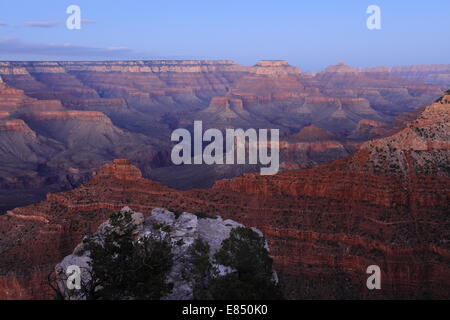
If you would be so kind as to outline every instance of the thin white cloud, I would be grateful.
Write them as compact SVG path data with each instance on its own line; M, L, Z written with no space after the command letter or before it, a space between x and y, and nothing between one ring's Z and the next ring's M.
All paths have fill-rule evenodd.
M154 52L144 51L139 51L123 46L98 47L90 46L86 46L69 43L35 43L23 41L15 37L5 38L0 38L0 60L21 61L49 60L62 61L66 61L113 60L164 60L203 59L206 57L196 57L185 55L162 55Z
M0 20L0 27L8 26L8 24L3 21Z
M61 24L59 23L61 22L51 21L49 22L27 22L24 24L28 27L41 28L50 28L55 27Z
M77 45L69 43L29 43L21 41L16 38L0 39L0 59L3 59L7 56L19 55L22 57L26 56L37 57L51 57L59 59L66 59L81 58L85 59L108 58L122 58L139 56L139 54L132 50L126 47L107 47L107 48L87 46Z

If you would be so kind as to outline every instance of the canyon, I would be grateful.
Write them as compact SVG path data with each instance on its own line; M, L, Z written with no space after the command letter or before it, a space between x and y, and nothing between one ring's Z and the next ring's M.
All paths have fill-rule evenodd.
M381 66L377 67L365 68L361 69L362 71L371 72L388 72L394 75L402 77L408 79L413 80L417 80L422 81L426 83L433 84L449 85L450 81L450 65L416 65L414 66L401 66L391 67Z
M0 219L0 299L50 299L52 294L47 282L47 276L64 257L70 254L86 233L92 232L113 213L127 206L148 216L154 208L164 208L173 212L191 212L199 216L220 216L261 230L270 246L274 262L285 295L291 299L408 299L427 298L448 299L450 292L449 208L450 182L450 90L426 107L397 117L397 123L385 128L384 122L370 117L359 122L358 131L367 140L354 144L356 151L347 156L342 152L336 160L304 169L286 170L274 176L264 176L252 173L218 181L211 188L180 191L145 178L143 172L128 159L116 159L95 171L89 181L69 191L47 194L45 201L7 211ZM337 147L340 140L335 127L331 125L326 128L309 123L292 134L287 148L304 148L318 152L329 146ZM334 98L316 97L314 101L321 101L314 107L326 109L333 105L336 115L350 114L351 105ZM382 289L370 291L366 286L366 267L378 264L382 273ZM367 126L383 133L379 138L375 132L367 133ZM23 123L12 123L4 127L22 127ZM291 77L289 70L280 77ZM343 69L341 63L335 68Z
M130 214L131 222L136 230L133 236L136 241L143 240L150 235L155 237L160 236L167 237L172 245L170 250L173 255L173 264L167 276L167 281L173 284L173 289L161 300L194 300L194 281L188 277L193 267L189 260L190 250L197 240L208 244L210 251L208 255L208 261L214 265L214 254L221 249L223 241L229 238L231 229L246 227L229 219L224 220L219 217L201 217L185 212L179 215L160 208L153 209L150 216L145 219L143 213L133 212L129 207L125 207L120 210L121 214ZM84 295L70 290L67 286L67 280L66 270L72 266L78 266L80 270L81 282L87 284L92 281L92 270L90 266L92 259L86 243L80 242L71 255L65 257L55 268L55 288L59 287L65 300L80 300L93 299ZM101 224L98 229L93 235L100 241L105 242L105 233L124 231L119 228L111 229L111 219ZM215 267L225 274L231 272L225 265L215 264ZM257 236L262 237L261 231L255 229ZM167 231L161 235L161 228ZM275 272L273 280L277 280ZM268 248L266 242L264 247Z
M169 137L174 129L182 128L192 131L194 120L203 121L205 128L279 129L281 147L280 161L282 170L305 168L351 155L368 139L389 135L398 128L407 113L413 113L438 98L448 85L445 66L363 69L356 68L340 63L312 75L282 60L262 60L251 66L244 66L228 60L207 61L181 60L149 61L37 62L0 62L0 185L0 214L12 208L37 202L45 198L46 193L72 189L89 180L92 171L116 158L129 158L142 172L144 177L158 181L177 189L209 188L218 180L261 170L258 166L249 165L233 166L174 166L170 159L171 142ZM306 129L312 126L327 132L326 137L318 133L317 139ZM440 81L430 81L438 73Z

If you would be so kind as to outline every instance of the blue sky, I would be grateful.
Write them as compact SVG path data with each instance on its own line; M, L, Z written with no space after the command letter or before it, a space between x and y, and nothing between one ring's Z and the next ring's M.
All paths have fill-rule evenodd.
M450 63L450 0L409 1L403 0L321 0L309 1L295 0L261 1L245 0L209 1L165 0L113 0L38 0L9 0L0 2L0 60L93 60L126 59L230 59L246 65L252 65L259 59L284 59L305 70L317 70L341 60L355 66L430 64ZM69 30L65 27L66 9L71 3L80 6L83 22L81 30ZM366 8L370 5L378 5L381 9L382 30L368 30L366 26Z

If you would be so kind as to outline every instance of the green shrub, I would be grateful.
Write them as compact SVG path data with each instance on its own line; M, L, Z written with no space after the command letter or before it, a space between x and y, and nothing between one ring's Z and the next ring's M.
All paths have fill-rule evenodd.
M121 212L112 215L110 219L111 228L108 228L102 236L103 241L99 241L98 235L89 237L85 241L91 257L92 281L89 288L84 288L88 299L116 300L121 299L159 299L171 291L173 285L166 281L167 275L173 264L170 241L159 233L136 240L133 236L136 226L132 223L131 212Z
M211 279L215 277L217 273L216 269L211 264L209 255L210 251L210 247L208 243L200 239L196 239L190 247L188 251L189 257L189 261L192 267L190 269L187 276L190 281L193 285L193 296L195 300L209 300L213 299L212 295L209 289Z
M278 285L272 280L273 274L272 266L273 261L265 247L265 241L256 232L249 228L240 227L232 230L229 238L223 241L221 249L215 255L215 259L217 263L234 269L235 271L224 276L214 278L211 282L211 291L213 299L218 300L263 300L282 299L282 295Z

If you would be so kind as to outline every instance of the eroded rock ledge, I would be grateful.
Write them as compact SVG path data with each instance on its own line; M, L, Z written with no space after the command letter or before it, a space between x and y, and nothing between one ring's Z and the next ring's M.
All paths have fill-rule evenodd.
M140 212L135 212L128 207L123 207L121 213L129 212L136 228L135 239L138 240L148 235L157 232L155 225L165 230L161 232L168 237L172 243L173 265L167 277L167 281L173 284L173 290L161 299L166 300L193 300L193 283L185 275L186 271L192 268L189 261L189 248L197 238L208 244L210 249L209 255L212 262L214 255L221 247L223 241L229 237L232 229L244 226L230 219L224 220L220 217L199 217L195 214L184 212L177 215L170 211L160 208L153 209L150 216L146 217ZM74 250L72 254L65 257L54 269L59 280L58 285L67 299L84 299L83 294L70 294L66 286L67 277L66 272L69 266L78 266L82 271L82 283L90 282L91 267L89 263L91 260L89 251L85 243L81 242ZM100 225L96 233L101 239L103 234L111 227L109 220ZM230 272L231 268L218 264L214 264L221 276ZM252 229L262 237L262 232L257 229ZM276 273L273 280L277 280Z

